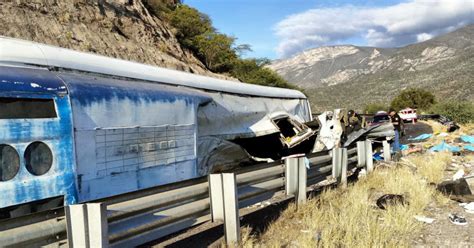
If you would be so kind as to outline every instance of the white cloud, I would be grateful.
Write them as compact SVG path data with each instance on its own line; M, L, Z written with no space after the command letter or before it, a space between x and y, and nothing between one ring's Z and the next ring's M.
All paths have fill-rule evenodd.
M287 57L308 48L324 45L344 43L347 39L363 39L368 46L390 47L399 46L426 40L443 33L448 32L467 24L474 23L474 0L413 0L390 6L382 7L368 7L346 6L334 8L323 8L311 9L304 12L289 16L277 24L274 28L276 35L281 39L276 49L279 57Z
M417 42L422 42L430 39L434 37L433 36L432 34L424 33L420 33L422 34L418 34L417 37Z

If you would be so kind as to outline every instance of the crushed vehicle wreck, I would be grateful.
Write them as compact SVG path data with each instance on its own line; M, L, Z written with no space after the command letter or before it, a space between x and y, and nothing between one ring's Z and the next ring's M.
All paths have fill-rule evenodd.
M0 210L4 210L12 216L22 211L14 211L22 204L35 204L34 209L40 209L39 205L50 206L83 202L198 177L212 172L225 170L256 160L278 159L289 154L311 151L316 137L313 129L304 124L312 120L309 102L304 94L295 90L267 87L217 79L176 71L14 39L0 37L0 123L2 130L0 134L0 155L3 159L0 168Z

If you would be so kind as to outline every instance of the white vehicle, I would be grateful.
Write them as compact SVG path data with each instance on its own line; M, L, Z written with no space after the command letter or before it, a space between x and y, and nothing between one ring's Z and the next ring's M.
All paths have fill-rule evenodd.
M417 116L416 109L408 108L406 108L399 111L399 115L402 120L406 122L410 122L410 121L414 123L417 121Z

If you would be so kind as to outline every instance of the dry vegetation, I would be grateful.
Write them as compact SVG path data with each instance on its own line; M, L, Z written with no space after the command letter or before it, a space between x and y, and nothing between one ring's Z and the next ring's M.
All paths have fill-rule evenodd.
M298 208L294 205L290 205L281 215L279 219L269 225L266 231L258 236L252 236L250 228L244 228L242 247L391 247L410 247L415 237L423 236L423 223L416 220L413 216L432 216L431 209L446 209L453 204L448 197L443 195L436 190L435 186L446 178L446 169L450 170L452 161L474 162L474 156L466 154L461 157L453 157L451 153L424 153L406 156L398 163L393 163L388 166L380 166L371 174L355 183L346 189L329 189ZM437 135L446 131L446 127L434 121L427 121L433 129L433 137L421 144L425 149L444 140L449 143L455 142L463 134L474 135L474 124L463 125L460 130L445 136ZM387 210L380 210L376 205L376 199L385 194L402 194L410 204L389 206Z
M367 177L360 180L347 189L334 189L328 190L297 209L295 205L291 205L282 214L280 218L269 226L265 233L258 237L251 236L248 229L244 231L242 247L279 247L283 246L298 247L409 247L412 238L422 229L422 223L416 220L413 216L427 214L427 206L432 205L444 205L448 203L448 198L440 194L430 183L439 183L442 179L444 170L451 160L451 155L446 153L411 156L400 163L390 167L380 167ZM385 210L378 209L375 204L376 200L384 194L401 194L405 196L409 204L392 206Z
M338 188L325 191L298 208L293 204L283 211L279 219L269 225L265 232L257 236L252 236L250 228L244 228L242 235L243 241L241 247L411 247L416 239L429 233L438 232L440 227L453 229L446 232L452 240L439 240L433 244L441 244L438 242L458 242L457 229L450 224L443 226L448 220L443 220L445 212L453 211L453 206L458 206L447 197L436 190L436 185L450 177L452 173L453 161L457 163L473 163L474 155L470 154L455 157L450 153L427 153L407 155L400 162L387 164L378 167L373 173L351 185L347 189ZM463 125L461 129L446 136L437 135L446 131L446 127L434 121L427 121L433 129L433 137L421 144L425 149L444 140L449 143L457 143L459 136L465 134L474 135L474 124ZM385 194L402 194L409 204L389 206L387 210L381 210L376 205L377 198ZM425 230L425 224L415 219L417 215L437 218L437 224L431 225L437 231ZM433 208L442 212L440 216L433 213Z

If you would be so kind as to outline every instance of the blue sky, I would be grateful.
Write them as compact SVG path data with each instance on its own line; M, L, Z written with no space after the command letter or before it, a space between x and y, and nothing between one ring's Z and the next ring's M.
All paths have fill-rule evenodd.
M349 44L388 47L400 46L428 39L470 23L474 23L474 0L370 0L364 1L332 0L184 0L185 4L189 5L210 16L214 25L220 32L238 37L237 44L250 44L253 50L245 57L266 57L272 59L291 56L306 49L326 45Z

